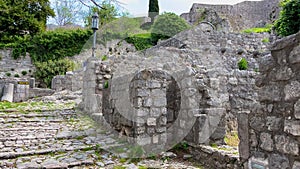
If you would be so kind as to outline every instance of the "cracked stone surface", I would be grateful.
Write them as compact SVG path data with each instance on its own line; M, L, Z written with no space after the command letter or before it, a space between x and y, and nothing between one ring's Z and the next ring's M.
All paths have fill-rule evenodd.
M24 111L20 110L0 110L0 168L6 169L16 168L20 169L33 168L44 168L48 169L53 168L103 168L108 169L117 166L131 167L146 166L144 167L159 166L162 168L196 168L189 164L172 161L163 161L158 159L149 163L147 159L141 160L139 164L133 164L128 160L124 162L114 154L104 150L103 147L108 148L117 146L121 147L122 143L115 139L110 132L96 125L94 121L71 108L66 109L50 110L28 110Z

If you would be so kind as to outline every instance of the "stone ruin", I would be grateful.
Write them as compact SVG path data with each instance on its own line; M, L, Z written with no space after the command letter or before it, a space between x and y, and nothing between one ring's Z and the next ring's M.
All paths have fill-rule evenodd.
M211 31L204 31L198 27L181 33L143 52L136 52L122 53L118 56L112 54L106 62L95 58L89 58L84 76L82 108L93 117L102 119L101 121L122 135L126 135L129 141L154 151L171 148L178 141L184 140L195 146L202 144L223 144L225 133L238 130L240 142L239 149L239 160L218 154L212 154L205 150L195 150L192 154L201 159L209 162L204 164L213 168L294 168L299 168L299 115L300 84L299 80L300 33L275 42L269 49L269 45L261 41L265 38L270 38L268 34L240 34ZM248 71L238 70L237 63L241 58L246 58L249 63ZM118 45L114 48L117 52Z
M194 25L201 23L201 21L206 21L212 23L218 30L229 31L239 31L250 28L255 27L264 27L268 24L272 23L278 18L280 9L279 6L279 0L264 0L260 1L246 1L233 5L214 5L194 3L192 7L188 13L181 14L181 17L185 19L188 22Z

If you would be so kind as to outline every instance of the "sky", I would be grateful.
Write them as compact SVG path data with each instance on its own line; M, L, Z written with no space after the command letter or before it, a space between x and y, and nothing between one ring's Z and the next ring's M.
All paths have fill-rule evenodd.
M235 4L243 1L245 0L157 0L159 1L160 13L165 12L173 12L179 15L183 13L188 12L192 6L193 3L213 4ZM118 1L124 3L123 7L127 9L133 16L145 16L145 12L146 14L148 10L148 4L149 0L120 0ZM258 0L250 0L253 1L260 1Z

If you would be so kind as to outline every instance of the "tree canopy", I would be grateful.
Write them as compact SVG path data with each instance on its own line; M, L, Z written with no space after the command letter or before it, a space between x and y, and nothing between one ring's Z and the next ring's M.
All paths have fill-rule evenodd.
M282 10L280 13L279 19L277 20L276 21L274 26L275 28L275 30L279 35L286 36L296 33L300 30L300 0L282 0L280 4L282 8Z
M160 14L156 20L155 20L151 30L152 34L156 34L160 37L165 38L171 37L180 32L189 28L190 28L190 26L185 20L178 16L174 13L168 12L166 12L161 15Z
M148 16L149 17L151 18L151 22L155 22L154 21L155 16L159 15L159 9L158 0L149 0L149 3Z
M6 38L11 36L28 34L33 35L44 30L45 31L47 18L50 16L55 16L54 11L50 7L49 0L0 0L0 39Z

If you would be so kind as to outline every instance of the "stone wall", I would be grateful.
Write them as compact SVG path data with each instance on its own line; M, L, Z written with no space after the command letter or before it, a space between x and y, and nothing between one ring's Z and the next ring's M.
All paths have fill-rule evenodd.
M0 98L2 97L3 93L4 86L7 84L12 84L14 85L13 98L13 102L17 102L26 101L29 97L29 81L26 79L16 79L18 78L12 79L12 78L10 79L0 79Z
M66 71L66 75L60 75L56 76L52 79L51 88L53 90L58 91L67 90L74 91L81 90L83 85L83 79L82 81L83 75L83 71L81 70L77 70L79 71L67 72Z
M13 102L22 102L32 98L45 96L52 95L54 92L54 90L48 89L34 88L34 80L33 78L29 79L17 78L7 78L5 79L0 79L0 100L3 95L3 90L5 85L9 84L13 84L14 87L13 92Z
M199 23L199 20L205 19L210 22L215 22L216 24L216 19L219 20L222 26L229 26L229 31L238 31L249 28L254 27L264 27L268 23L272 23L278 16L280 10L278 6L279 0L265 0L261 1L247 1L243 2L233 5L216 5L200 4L194 3L189 13L185 13L180 16L190 23L194 24ZM213 16L213 18L209 17L207 19L204 15L208 14L209 16ZM216 12L218 15L210 15L211 12ZM227 21L222 21L223 18Z
M289 168L295 169L300 168L299 148L300 130L299 116L300 90L300 31L299 33L282 39L273 44L271 48L272 54L267 56L261 60L260 69L262 73L257 80L256 84L259 90L258 97L259 103L248 112L241 112L239 120L240 126L239 134L242 141L240 145L240 154L242 161L249 162L245 164L249 169L260 168L280 169Z
M23 56L17 59L16 60L11 57L11 54L12 50L10 49L6 50L0 50L0 78L2 78L7 77L5 78L14 77L17 73L20 77L25 78L30 77L30 75L32 75L35 70L35 68L31 61L30 57L27 53L27 55L23 57ZM27 74L25 75L26 76L22 75L22 71L26 71ZM7 75L10 74L10 76Z

